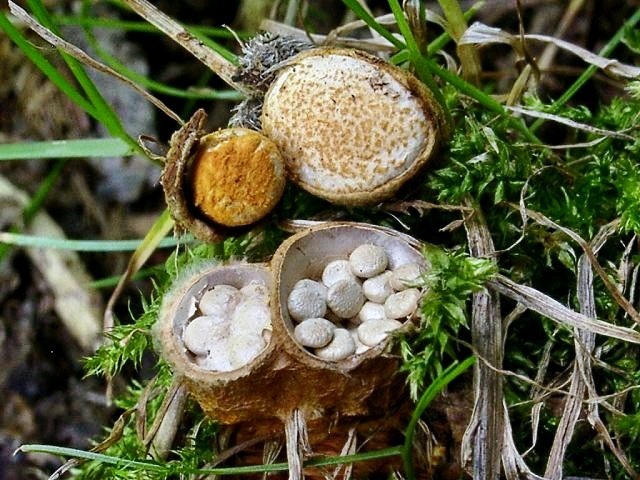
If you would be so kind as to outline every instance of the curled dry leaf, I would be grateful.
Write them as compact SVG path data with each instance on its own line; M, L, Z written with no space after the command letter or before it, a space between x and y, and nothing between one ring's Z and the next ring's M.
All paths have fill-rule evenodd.
M617 60L603 57L569 42L550 36L534 34L526 34L522 37L527 40L535 40L547 43L551 43L562 49L579 56L582 60L601 69L614 75L626 78L635 78L640 76L640 67L623 64ZM488 26L479 22L474 22L466 31L458 43L459 45L501 43L510 45L515 49L521 48L521 43L522 35L513 35L498 28Z

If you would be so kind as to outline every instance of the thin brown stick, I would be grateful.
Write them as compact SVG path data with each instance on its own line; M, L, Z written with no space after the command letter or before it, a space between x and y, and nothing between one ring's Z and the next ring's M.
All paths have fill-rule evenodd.
M230 62L219 54L205 45L170 17L145 0L125 0L125 3L131 7L135 12L168 36L184 48L215 73L230 86L236 90L246 94L250 94L247 89L233 80L233 77L236 72L236 67Z

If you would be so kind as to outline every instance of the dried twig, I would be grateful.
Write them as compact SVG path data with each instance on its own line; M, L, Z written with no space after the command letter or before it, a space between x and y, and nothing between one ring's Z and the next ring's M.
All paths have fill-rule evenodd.
M202 42L187 31L179 24L145 0L125 0L125 3L131 7L135 12L168 36L188 51L216 74L230 86L236 90L249 96L249 91L243 86L232 79L236 71L236 66L216 52L203 44Z

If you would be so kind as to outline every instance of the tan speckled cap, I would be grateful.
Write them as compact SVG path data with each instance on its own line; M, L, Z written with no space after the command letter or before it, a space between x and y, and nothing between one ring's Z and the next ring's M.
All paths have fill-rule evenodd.
M288 176L302 188L324 199L344 205L357 205L375 202L389 197L424 166L438 146L443 128L442 112L438 104L421 82L407 72L366 53L355 50L332 48L317 48L294 56L281 71L266 94L262 114L263 133L277 144L285 159Z

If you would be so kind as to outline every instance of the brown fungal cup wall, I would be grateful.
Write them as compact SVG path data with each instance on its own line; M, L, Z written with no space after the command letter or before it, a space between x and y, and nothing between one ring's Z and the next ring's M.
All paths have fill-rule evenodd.
M301 411L307 421L312 438L326 438L329 432L313 431L327 429L327 419L369 418L383 415L406 398L402 395L404 379L399 373L400 358L387 353L388 339L365 352L337 362L325 361L313 355L296 342L292 333L293 323L286 310L286 295L296 281L306 276L319 277L325 264L333 259L344 258L356 247L365 242L382 246L387 250L391 267L407 263L423 262L421 255L404 240L374 227L346 223L321 226L292 236L279 247L269 267L242 263L215 266L182 282L164 302L157 331L163 356L185 380L189 390L208 416L223 424L250 424L257 435L276 435L282 432L283 422L295 410ZM241 286L255 279L263 280L271 288L272 336L269 345L255 360L239 370L227 372L206 371L193 363L180 339L181 329L194 308L190 299L207 285L222 284Z
M229 228L243 227L257 222L271 212L280 199L284 191L286 180L283 160L277 146L269 139L260 133L242 128L227 128L205 135L206 115L203 110L198 110L187 123L172 135L169 152L166 157L161 180L168 208L176 224L176 232L181 233L188 231L201 241L210 242L220 242Z

